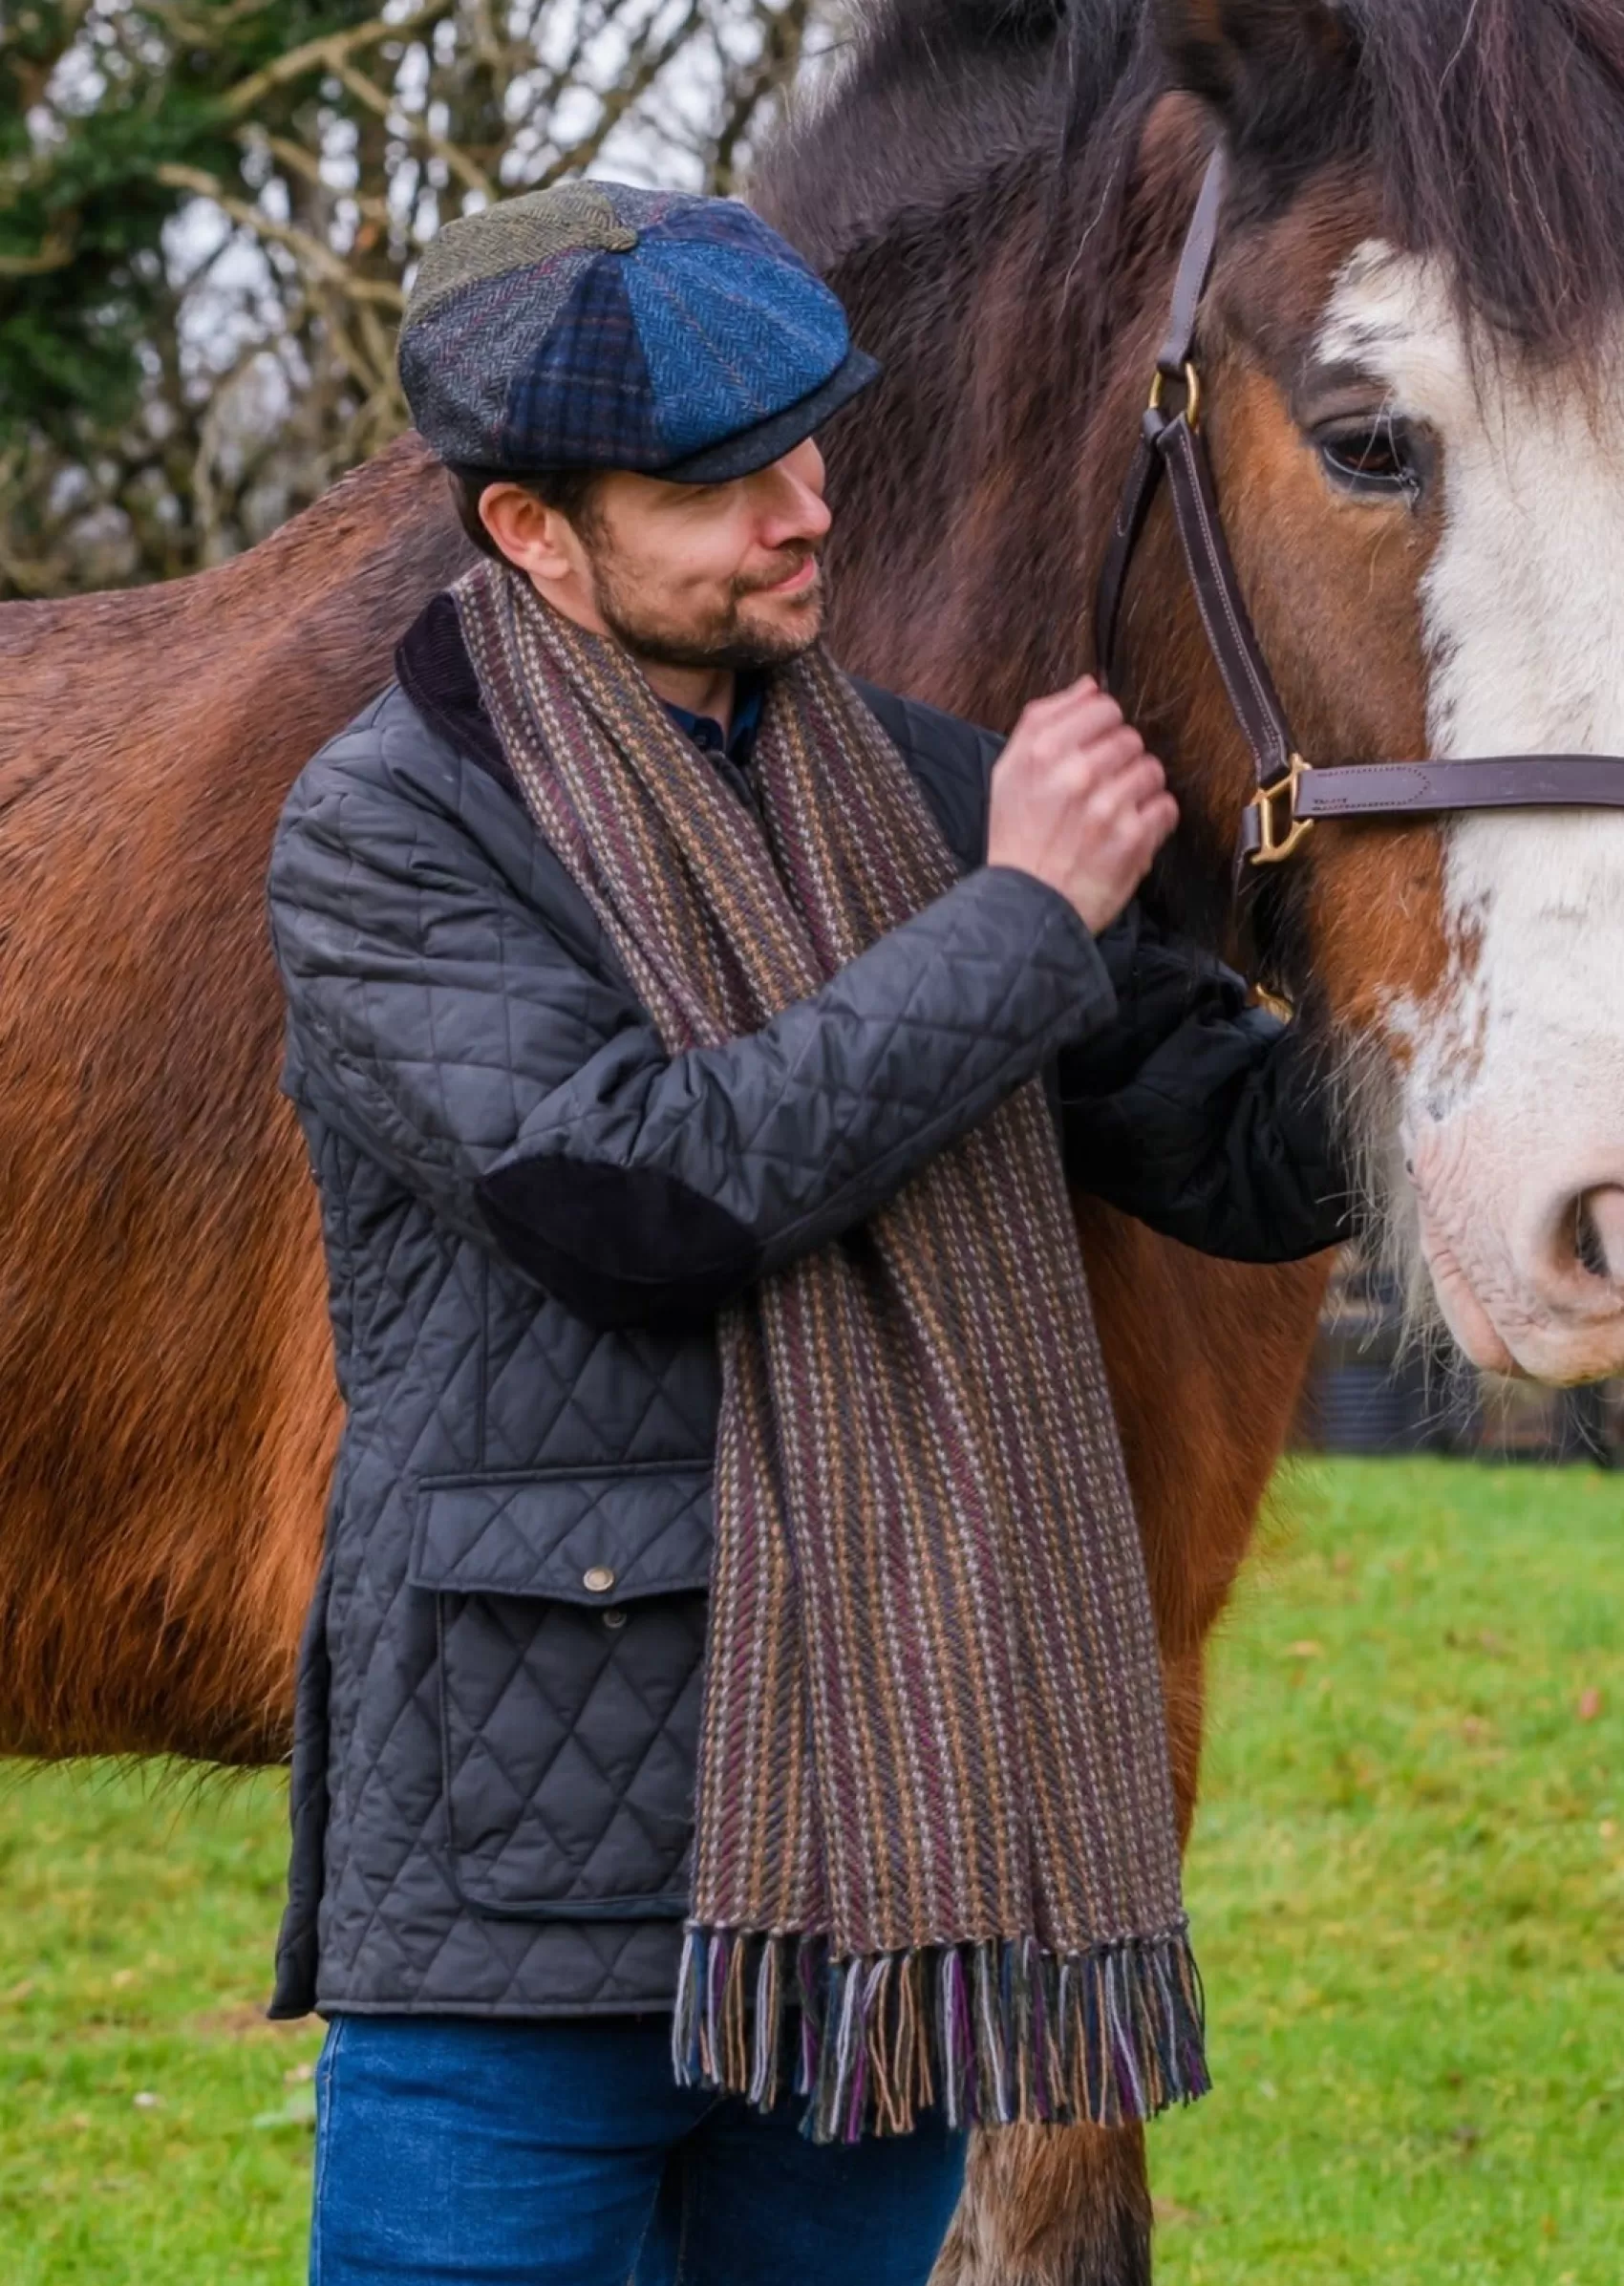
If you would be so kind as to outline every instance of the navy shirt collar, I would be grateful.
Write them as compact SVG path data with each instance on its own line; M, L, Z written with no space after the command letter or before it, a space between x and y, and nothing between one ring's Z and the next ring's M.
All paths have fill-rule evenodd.
M673 720L703 750L714 755L723 755L738 768L746 768L751 761L760 726L765 695L765 678L760 673L742 673L737 677L735 706L730 729L724 734L721 724L712 716L701 716L670 701L663 702Z

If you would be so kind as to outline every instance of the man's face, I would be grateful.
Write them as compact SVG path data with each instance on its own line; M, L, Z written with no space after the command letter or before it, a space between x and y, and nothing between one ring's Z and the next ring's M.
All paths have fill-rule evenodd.
M581 575L605 628L642 659L673 667L749 669L775 666L802 652L818 639L825 613L820 556L832 519L824 500L824 465L817 445L808 438L781 459L748 477L715 485L685 485L625 472L609 473L594 488L588 512L572 533L581 556Z

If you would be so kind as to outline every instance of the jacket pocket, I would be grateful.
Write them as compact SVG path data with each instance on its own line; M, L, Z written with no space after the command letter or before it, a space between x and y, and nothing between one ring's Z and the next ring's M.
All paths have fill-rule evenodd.
M711 1547L711 1465L638 1465L599 1473L489 1475L431 1479L421 1485L409 1580L437 1598L439 1713L449 1848L459 1890L468 1905L497 1915L577 1920L678 1916L686 1912Z

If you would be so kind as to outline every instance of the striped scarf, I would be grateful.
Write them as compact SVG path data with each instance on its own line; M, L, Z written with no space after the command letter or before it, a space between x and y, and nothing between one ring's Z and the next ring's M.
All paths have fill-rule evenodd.
M1202 2004L1184 1915L1157 1649L1142 1554L1051 1118L1036 1080L914 1178L861 1229L762 1280L724 1314L713 1565L693 1880L674 2024L677 2077L773 2105L793 2077L820 2140L905 2130L932 2104L952 2125L1141 2119L1205 2091ZM954 884L953 862L907 766L842 673L816 650L772 676L753 765L759 819L674 724L623 648L566 623L518 574L481 565L454 590L486 706L540 829L593 908L672 1055L753 1034Z

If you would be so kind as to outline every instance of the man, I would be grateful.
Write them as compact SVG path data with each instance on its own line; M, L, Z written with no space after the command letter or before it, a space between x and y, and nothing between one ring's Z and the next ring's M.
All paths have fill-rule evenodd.
M1342 1185L1286 1033L1248 1006L1237 980L1144 929L1129 901L1176 818L1160 766L1091 682L1034 703L1008 742L839 675L819 646L827 512L815 429L873 376L827 289L740 205L596 185L533 195L448 226L425 257L402 331L401 367L417 424L447 462L482 563L403 639L396 683L308 767L286 807L270 876L274 938L289 1001L287 1074L320 1183L347 1425L299 1687L291 1881L274 2014L325 2013L311 2275L328 2286L373 2280L923 2282L951 2214L972 2121L1142 2115L1205 2085L1146 1592L1060 1168L1186 1242L1257 1260L1311 1252L1340 1234Z

